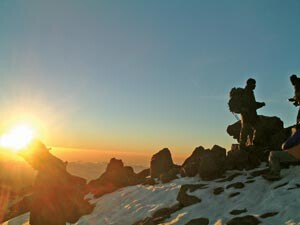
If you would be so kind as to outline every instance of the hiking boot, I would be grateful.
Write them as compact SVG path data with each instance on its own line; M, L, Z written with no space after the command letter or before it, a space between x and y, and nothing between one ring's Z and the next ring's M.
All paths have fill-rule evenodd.
M276 181L281 179L281 178L280 174L276 173L266 173L268 174L264 174L262 175L264 179L268 180L269 181Z

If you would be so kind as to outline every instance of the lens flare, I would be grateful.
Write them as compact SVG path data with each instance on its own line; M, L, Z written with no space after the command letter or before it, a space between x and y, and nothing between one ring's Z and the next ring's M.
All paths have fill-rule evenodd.
M22 124L13 128L5 134L1 136L0 141L0 145L1 147L9 149L15 152L17 152L28 145L30 142L34 137L34 129L28 125Z

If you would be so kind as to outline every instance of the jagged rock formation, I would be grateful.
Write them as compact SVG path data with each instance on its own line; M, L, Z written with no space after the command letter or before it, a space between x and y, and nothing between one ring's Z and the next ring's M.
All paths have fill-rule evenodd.
M181 175L184 176L192 177L197 175L198 174L203 179L207 180L211 180L219 177L225 172L226 158L226 149L223 148L215 144L211 150L207 149L206 151L202 146L197 147L193 152L191 156L186 159L182 166L181 171Z
M256 129L253 141L254 146L257 148L266 149L264 148L275 149L281 149L281 145L287 138L291 134L291 130L290 127L285 129L283 126L283 123L281 119L277 117L271 117L260 115L259 118L259 122L257 122ZM239 140L241 125L241 121L238 121L227 127L227 133L231 136L238 141Z
M152 156L150 164L150 173L152 178L159 178L161 174L165 173L172 169L173 169L174 164L172 158L170 150L168 148L164 148L157 153Z
M112 158L109 163L106 169L106 170L98 179L90 181L88 185L89 190L96 196L99 197L103 195L104 194L112 192L122 187L124 187L139 184L144 182L145 181L145 177L149 174L149 170L147 170L143 171L138 174L136 174L133 170L133 168L128 166L124 166L122 160L117 160L119 159Z
M192 153L191 156L190 156L186 159L182 165L181 170L181 174L182 176L193 177L197 175L199 171L199 164L201 159L204 155L205 154L205 150L202 146L198 146Z

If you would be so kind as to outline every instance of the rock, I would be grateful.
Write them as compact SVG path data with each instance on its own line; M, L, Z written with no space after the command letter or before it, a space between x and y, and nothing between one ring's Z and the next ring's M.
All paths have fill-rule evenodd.
M122 170L122 169L124 166L123 162L121 161L123 160L117 160L119 159L112 158L107 166L107 167L105 172L109 174L110 173L114 173L116 171Z
M138 173L137 172L137 177L141 179L145 179L146 177L150 176L150 167L149 169L145 169Z
M291 190L298 189L300 188L300 184L295 184L295 187L288 188L287 190Z
M278 212L268 212L270 213L265 213L260 216L260 218L264 218L263 219L265 218L272 217L280 213Z
M162 208L158 210L152 215L152 217L154 222L157 223L161 222L165 219L170 217L171 213L172 213L169 208Z
M170 207L171 214L172 213L173 213L182 209L184 207L179 203L176 204Z
M249 155L246 151L238 150L231 150L227 153L226 164L226 168L230 170L236 169L237 170L241 170L245 169L245 168L248 163L248 155Z
M185 207L188 206L201 202L201 199L197 198L199 197L188 195L187 192L189 189L191 192L196 190L197 189L197 185L182 185L177 196L177 201L182 205Z
M238 121L233 124L228 126L226 131L228 131L226 132L236 140L239 141L240 135L241 126L241 122L240 120Z
M250 173L250 175L253 177L251 178L255 177L260 176L269 172L269 169L267 168L265 169L257 170Z
M284 182L286 183L283 183L274 187L273 189L277 189L285 186L289 183L288 182Z
M280 118L276 117L271 117L259 115L259 120L257 123L255 133L253 140L253 146L256 148L261 150L261 153L259 155L262 162L267 160L268 151L266 154L263 154L264 151L270 149L281 149L281 144L290 136L291 132L291 127L287 128L283 128L283 123ZM241 122L237 120L237 122L227 127L227 133L231 136L238 141L240 133L241 126Z
M253 147L248 147L247 150L230 150L227 155L226 162L226 168L230 170L236 169L237 170L241 170L245 169L248 170L253 169L260 165L261 162L260 157L261 159L260 153L261 155L262 150L256 148L252 146Z
M132 167L124 166L122 160L117 160L119 159L112 158L109 163L107 167L105 172L97 179L90 181L88 185L90 191L97 197L99 197L103 195L103 194L110 193L122 187L124 187L139 184L144 182L145 180L138 177L134 172Z
M224 188L222 187L217 187L219 188L215 188L213 192L214 195L218 195L224 192Z
M143 220L137 222L132 225L156 225L156 223L154 223L153 219L150 217L148 217Z
M286 137L282 137L282 141L281 139L280 142L279 146L274 145L274 143L271 143L275 140L272 139L274 135L284 132L283 122L282 122L280 118L276 117L271 117L260 115L259 117L259 121L256 125L256 129L255 136L253 142L255 146L259 146L268 147L272 146L277 147L274 149L280 149L281 145L286 139ZM276 140L277 143L279 141L277 140Z
M205 149L201 146L199 146L193 151L192 155L185 160L182 166L181 173L183 176L192 177L196 176L198 174L198 170L201 158L202 158L205 153Z
M153 185L157 184L155 180L154 179L150 177L151 178L146 178L144 183L142 184L147 185Z
M163 173L160 175L160 179L162 182L163 183L167 183L173 180L178 178L177 175L178 174L180 173L180 167L176 165L173 165L173 168L171 169L167 172Z
M196 218L198 219L193 219L187 223L185 224L188 225L207 225L209 224L209 220L206 218Z
M232 187L236 189L240 189L245 187L245 185L241 182L236 182L238 183L233 183L227 186L226 185L226 189L228 189Z
M259 225L257 224L261 223L257 218L251 215L246 215L248 216L238 217L234 218L227 222L226 225Z
M234 174L233 174L229 176L228 177L217 181L218 182L226 182L231 181L236 177L244 174L240 173L236 173Z
M244 183L251 183L255 182L254 178L253 180L249 180Z
M247 211L246 207L245 209L239 210L233 210L229 213L232 215L237 215L247 212Z
M177 179L177 175L171 172L170 173L171 169L169 172L161 174L160 177L160 181L161 179L162 183L166 183L170 182L175 179Z
M231 193L229 196L229 198L235 197L236 196L240 194L240 192L233 192L235 193Z
M219 146L215 145L211 150L206 150L203 155L203 156L200 161L199 168L198 172L200 177L205 180L212 180L222 176L225 171L226 150L226 149L223 148Z
M182 209L184 207L179 203L178 203L174 205L173 206L159 209L153 213L152 217L147 217L143 220L137 222L132 225L154 225L159 224L165 220L165 219L169 218L171 214Z
M166 148L165 148L160 151L152 156L150 166L150 174L152 178L159 178L161 174L167 172L172 169L174 165L173 162L171 155L170 150Z

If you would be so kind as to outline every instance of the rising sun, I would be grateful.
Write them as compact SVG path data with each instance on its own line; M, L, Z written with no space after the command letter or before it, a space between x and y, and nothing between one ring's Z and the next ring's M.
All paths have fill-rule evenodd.
M35 133L34 128L26 124L19 124L11 129L6 133L0 137L0 146L4 148L10 149L12 151L17 152L23 148L27 146L34 137Z

